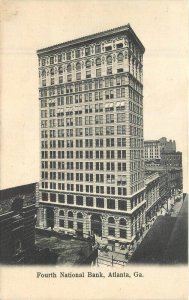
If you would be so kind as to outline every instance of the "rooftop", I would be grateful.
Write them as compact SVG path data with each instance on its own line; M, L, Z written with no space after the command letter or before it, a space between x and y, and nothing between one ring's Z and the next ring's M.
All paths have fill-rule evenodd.
M41 49L37 50L37 53L38 55L56 51L64 47L64 48L68 48L72 46L76 46L78 44L90 42L95 42L96 39L107 37L115 34L122 33L124 32L129 34L136 42L144 53L145 49L143 45L131 27L129 23L126 25L118 27L108 30L93 34L82 37L72 40L55 45Z

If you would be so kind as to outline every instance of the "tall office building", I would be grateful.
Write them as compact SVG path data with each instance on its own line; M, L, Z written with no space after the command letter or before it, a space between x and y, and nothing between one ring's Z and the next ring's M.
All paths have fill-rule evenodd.
M144 47L129 24L124 26L80 38L43 49L37 51L39 62L39 100L41 115L41 176L39 198L38 226L43 228L50 227L72 234L78 234L86 236L95 233L110 243L131 243L140 231L145 220L144 175L143 130L143 59Z

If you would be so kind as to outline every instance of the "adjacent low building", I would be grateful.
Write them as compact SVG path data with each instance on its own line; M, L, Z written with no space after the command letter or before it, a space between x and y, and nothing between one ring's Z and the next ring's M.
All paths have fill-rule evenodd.
M38 185L35 183L25 185L12 188L5 189L0 191L0 262L6 264L13 263L26 263L29 261L32 249L34 248L35 240L35 220L36 209L35 207Z
M161 205L160 188L160 177L158 173L153 173L145 177L145 183L146 187L145 191L146 207L146 222L147 226L151 224L154 220L154 219L157 215L157 213L160 209Z

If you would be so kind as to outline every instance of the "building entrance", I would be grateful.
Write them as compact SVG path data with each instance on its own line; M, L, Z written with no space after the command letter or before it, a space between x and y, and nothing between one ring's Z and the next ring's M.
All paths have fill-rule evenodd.
M100 215L95 214L91 216L91 233L94 234L95 234L101 237L102 235L102 220Z

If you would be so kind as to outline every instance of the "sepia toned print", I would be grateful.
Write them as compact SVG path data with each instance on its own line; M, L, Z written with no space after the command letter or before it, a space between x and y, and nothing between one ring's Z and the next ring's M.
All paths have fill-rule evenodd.
M110 22L106 13L105 17L107 24L92 26L91 32L81 28L74 37L74 29L63 35L59 34L58 23L67 25L61 20L55 25L53 20L46 26L55 32L41 41L33 34L28 40L33 48L26 51L26 44L18 45L19 37L10 42L4 34L13 31L13 23L20 29L19 19L28 22L22 12L29 12L25 5L18 1L3 2L3 48L2 58L4 74L2 82L3 89L2 114L3 118L2 145L2 170L0 219L1 227L1 245L0 250L2 267L2 299L44 299L81 299L82 295L78 287L82 287L86 299L168 299L186 299L186 270L188 262L188 216L186 136L186 131L180 131L186 127L186 93L177 86L173 87L171 81L175 82L180 76L173 71L173 60L181 67L186 55L185 47L175 56L174 48L170 51L154 42L159 38L168 47L169 36L166 43L161 24L157 35L151 36L152 44L149 43L150 30L146 31L147 26L135 20L137 13L130 1L112 2L108 7L106 2L101 3L106 12L117 7L122 17L120 8L128 8L127 18L129 23L116 21L116 17ZM176 0L172 8L169 2L154 1L151 5L145 1L141 1L146 8L145 14L150 22L156 24L156 18L161 19L165 27L172 32L173 18L176 8L184 14L184 1L180 5ZM18 107L10 105L11 101L5 101L10 92L5 88L9 81L6 70L10 68L11 56L16 58L15 63L21 64L19 51L25 61L24 55L30 52L31 61L22 65L25 73L30 65L29 81L18 75L17 81L22 83L22 93L15 85L15 97ZM36 18L40 17L42 8L51 16L50 9L64 8L64 14L68 12L80 16L91 7L88 2L53 2L48 1L35 3L31 1L28 6L37 9ZM26 295L25 287L14 293L7 276L14 278L19 271L18 283L31 281L37 288L33 294ZM7 128L7 121L11 124L11 114L19 127L12 132L19 139L15 142L14 163L10 155L12 151L11 147L5 148L10 137L6 136ZM19 102L16 95L20 95L24 114L18 117ZM22 128L23 140L23 155L19 155L21 135L18 130ZM175 100L182 93L182 100L178 110ZM170 66L162 76L156 77L163 67ZM48 289L51 284L55 285L58 293L53 293ZM166 289L163 288L166 276L170 276ZM79 15L75 10L79 3L82 8ZM49 292L41 294L38 289L39 286ZM32 119L27 118L31 111L33 106L34 112ZM159 78L159 89L155 84L155 78ZM33 136L36 144L29 148ZM30 19L33 29L37 24ZM29 103L24 96L27 94L29 100L35 100ZM31 134L28 129L34 126L34 130ZM10 112L6 121L4 114ZM7 170L17 170L18 176L13 172ZM179 69L180 75L185 74L183 70ZM180 288L176 287L176 282L180 282ZM93 291L97 285L99 293ZM154 19L148 12L154 12ZM181 38L185 44L186 40L181 34ZM184 18L182 26L186 30ZM4 158L8 163L5 169ZM74 284L76 291L70 288ZM183 118L178 118L183 111ZM177 14L176 23L180 20ZM183 75L182 88L185 81ZM30 163L34 156L34 164Z

